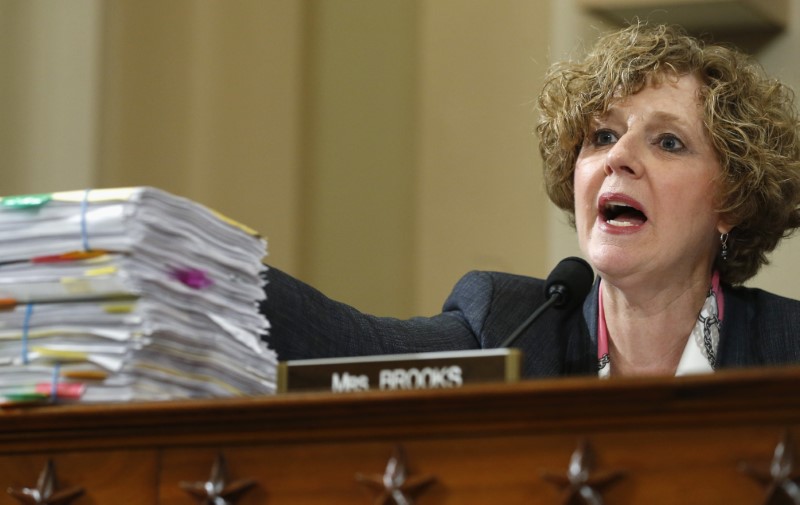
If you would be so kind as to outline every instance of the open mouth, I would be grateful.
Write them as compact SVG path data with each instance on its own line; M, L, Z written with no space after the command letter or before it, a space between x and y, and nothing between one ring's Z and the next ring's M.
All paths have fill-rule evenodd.
M607 223L614 226L626 227L639 226L643 224L647 221L647 217L642 210L620 201L609 200L602 203L600 207L600 214L603 220Z

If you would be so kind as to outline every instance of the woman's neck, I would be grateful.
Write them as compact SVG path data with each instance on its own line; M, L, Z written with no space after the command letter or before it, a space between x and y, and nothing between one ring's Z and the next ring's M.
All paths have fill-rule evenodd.
M639 290L621 289L604 279L601 285L605 318L609 339L609 356L612 364L611 371L613 375L673 375L679 363L688 338L697 321L697 317L705 301L710 284L710 273L707 279L697 280L681 285L672 284L665 288L657 288L651 285Z

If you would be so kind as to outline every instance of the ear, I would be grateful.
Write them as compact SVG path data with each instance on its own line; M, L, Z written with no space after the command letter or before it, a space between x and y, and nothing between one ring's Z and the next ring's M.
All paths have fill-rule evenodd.
M729 223L724 217L720 217L716 227L719 234L725 234L730 232L736 225Z

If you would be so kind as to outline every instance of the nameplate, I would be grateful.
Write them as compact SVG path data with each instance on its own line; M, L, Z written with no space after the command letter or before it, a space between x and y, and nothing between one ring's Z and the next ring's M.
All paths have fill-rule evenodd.
M520 379L521 353L520 349L488 349L480 350L404 354L285 361L278 364L278 392L293 392L327 391L339 393L375 390L406 390L455 388L470 384L493 382L516 382Z

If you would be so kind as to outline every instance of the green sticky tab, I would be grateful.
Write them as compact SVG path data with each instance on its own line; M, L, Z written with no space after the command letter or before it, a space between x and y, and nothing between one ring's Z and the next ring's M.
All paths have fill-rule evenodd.
M47 203L52 200L52 194L48 193L44 194L34 194L5 197L0 200L0 204L2 207L14 209L20 209L37 208Z
M11 402L20 403L41 401L49 398L49 395L40 393L10 393L3 396Z

